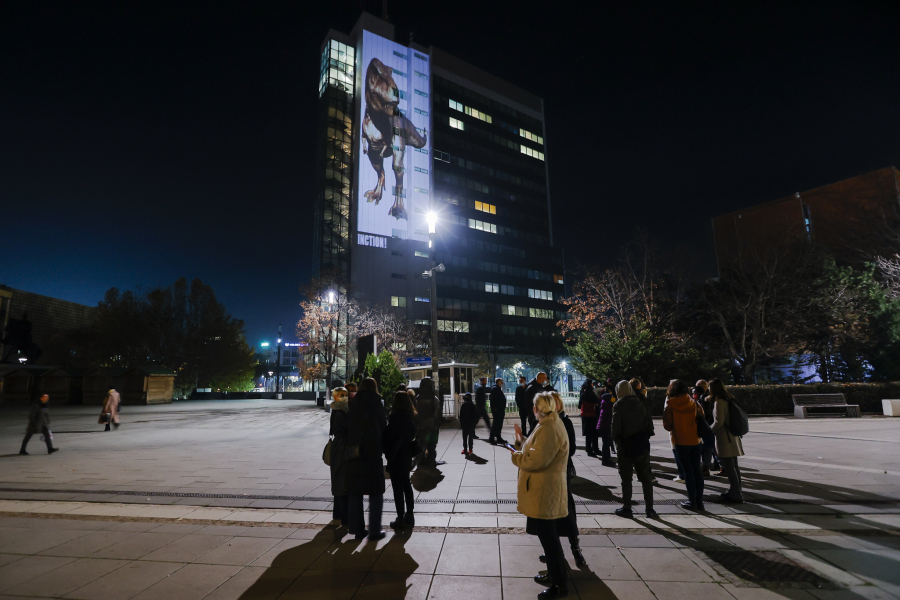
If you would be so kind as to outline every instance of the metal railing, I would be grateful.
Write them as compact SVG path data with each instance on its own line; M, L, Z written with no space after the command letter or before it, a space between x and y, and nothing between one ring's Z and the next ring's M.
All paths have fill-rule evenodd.
M450 395L443 395L443 417L448 418L458 418L459 407L462 401L461 397L458 394L456 399L452 399ZM566 413L574 415L578 413L578 392L561 392ZM507 392L505 395L507 400L506 415L518 415L518 408L515 402L515 392Z

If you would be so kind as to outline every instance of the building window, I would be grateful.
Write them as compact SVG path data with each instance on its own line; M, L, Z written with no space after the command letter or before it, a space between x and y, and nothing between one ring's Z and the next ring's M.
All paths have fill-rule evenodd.
M426 98L427 98L429 94L420 90L416 89L415 92L415 94L422 96Z
M438 330L442 331L458 333L469 333L469 322L446 320L438 320Z
M419 59L428 61L427 57L422 55L417 52L414 52L414 56Z
M428 190L423 188L417 187L415 187L415 191L420 193L427 194L428 194Z
M479 211L486 212L492 214L496 214L496 206L478 201L475 201L475 209Z
M418 108L415 108L414 111L416 113L424 116L428 116L429 112Z
M435 150L435 159L447 163L451 162L450 161L450 155L447 153L443 152L439 150Z
M406 297L391 296L391 307L406 307Z
M355 49L332 38L323 50L321 61L319 95L323 94L326 87L330 86L341 90L352 96L354 89L354 79Z
M486 282L485 285L485 292L494 293L499 293L500 289L500 288L499 284L495 283Z
M427 79L427 75L421 72L417 71L415 71L415 74L419 77Z
M537 318L546 318L550 319L554 318L554 311L547 309L529 308L529 316Z
M812 241L812 230L811 211L809 206L804 203L801 203L805 229L808 241Z
M521 153L531 157L538 159L542 161L544 160L544 155L543 153L530 148L524 145L520 145Z
M406 275L404 274L395 273L391 273L391 277L395 279L406 279Z
M392 71L393 74L399 75L405 77L407 77L407 74L403 72L398 70L399 69L394 68Z
M429 170L424 168L419 167L415 167L415 171L420 173L427 174L429 173Z
M452 128L464 131L465 129L464 123L460 120L452 117L449 120L449 121L451 128Z
M553 279L554 283L560 284L564 284L563 276L561 275L553 275Z
M428 326L431 324L429 320L425 319L416 319L415 321L415 325L423 325Z
M536 289L529 289L528 294L529 298L547 300L553 300L553 296L552 292Z
M417 257L421 257L428 258L429 256L428 252L416 250L418 251L415 251L415 256Z
M543 145L543 138L526 130L520 129L519 134L526 139L539 144Z
M430 299L426 297L415 297L415 301L418 302L422 302L426 303L430 302Z
M397 51L393 51L393 54L398 57L404 60L407 60L407 56Z
M451 99L449 99L449 104L450 108L464 113L487 123L492 123L492 117L489 115L471 107L466 106L461 103Z
M497 234L497 225L473 219L468 219L468 224L469 228L492 233Z

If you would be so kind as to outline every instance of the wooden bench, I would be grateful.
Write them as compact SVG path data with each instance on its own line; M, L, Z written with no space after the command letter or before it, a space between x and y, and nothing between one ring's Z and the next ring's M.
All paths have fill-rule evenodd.
M809 408L839 408L846 411L846 416L860 418L859 405L849 405L841 392L836 394L793 394L792 397L794 405L794 418L807 418Z

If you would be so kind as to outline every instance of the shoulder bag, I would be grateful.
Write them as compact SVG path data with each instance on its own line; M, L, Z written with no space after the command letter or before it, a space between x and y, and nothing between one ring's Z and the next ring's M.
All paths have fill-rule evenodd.
M332 440L330 436L324 448L323 452L322 459L325 465L331 466L331 454Z

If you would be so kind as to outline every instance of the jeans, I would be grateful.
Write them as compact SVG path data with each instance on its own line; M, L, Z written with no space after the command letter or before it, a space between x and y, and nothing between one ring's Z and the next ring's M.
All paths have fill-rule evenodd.
M467 449L471 451L473 447L473 443L475 432L474 427L462 427L463 450Z
M626 457L621 451L618 455L618 469L621 476L623 504L626 509L630 509L632 502L632 470L636 473L639 481L641 482L642 486L646 510L650 510L653 505L653 487L651 482L652 478L650 466L650 451L634 457ZM622 450L621 444L619 449Z
M704 481L702 473L701 465L702 443L694 446L688 446L676 445L676 450L684 472L685 483L689 500L696 505L702 505L703 501Z
M410 473L406 470L401 471L395 468L390 477L395 503L396 511L398 518L402 518L406 513L413 513L414 497L410 479Z
M524 411L520 409L519 413L521 424L522 435L527 438L529 431L533 431L536 427L537 421L532 411Z
M358 535L366 531L365 524L363 504L363 495L350 494L348 497L348 507L349 533L353 535ZM381 530L383 505L383 494L369 495L369 533L376 533Z
M730 499L738 502L742 501L742 490L741 475L737 457L719 457L722 467L726 474L729 480L729 490L727 494Z
M481 419L484 420L489 430L492 428L492 424L490 418L487 413L486 406L482 405L476 405L477 412L478 418L475 423L476 428Z
M531 519L532 524L537 528L537 534L545 555L549 574L553 584L563 587L567 587L566 570L566 564L564 555L557 530L555 521L542 519Z
M678 478L685 481L685 473L677 449L673 448L673 452L678 473Z
M492 411L493 420L493 424L490 430L490 440L500 440L505 413L502 411Z

